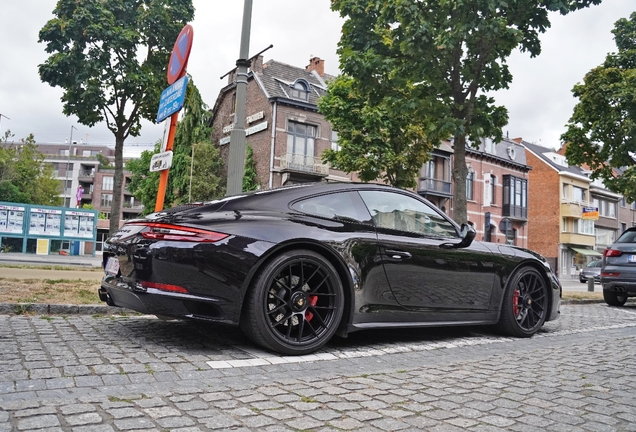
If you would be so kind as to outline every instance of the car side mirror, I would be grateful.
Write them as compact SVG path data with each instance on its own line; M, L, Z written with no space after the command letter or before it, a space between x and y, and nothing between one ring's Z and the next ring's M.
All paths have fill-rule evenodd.
M471 245L476 235L475 229L471 225L463 223L461 227L460 235L461 241L457 246L459 248L467 247Z
M461 241L458 243L444 243L439 246L444 249L461 248L465 248L471 245L475 237L476 233L475 229L470 225L463 223L461 226L460 235Z

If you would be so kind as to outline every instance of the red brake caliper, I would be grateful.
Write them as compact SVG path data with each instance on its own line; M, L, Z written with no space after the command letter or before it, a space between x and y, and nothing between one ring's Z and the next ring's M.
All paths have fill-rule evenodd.
M516 318L519 314L520 309L519 304L520 291L519 290L515 290L513 296L513 313Z
M308 297L309 303L312 306L316 306L318 300L318 296L313 295L315 296L310 296ZM305 315L307 321L311 321L313 317L313 313L309 311L307 311Z

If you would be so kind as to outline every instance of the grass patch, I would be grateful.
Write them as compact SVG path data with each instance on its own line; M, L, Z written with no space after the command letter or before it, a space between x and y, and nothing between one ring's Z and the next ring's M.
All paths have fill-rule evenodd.
M103 268L99 267L85 266L87 267L75 266L72 267L68 266L46 265L38 265L16 264L0 264L0 268L7 268L30 269L52 270L71 271L76 271L99 272L103 272Z
M41 279L4 279L0 278L0 303L56 304L72 304L76 305L89 304L101 304L97 292L100 286L100 281L94 280L77 280L55 279L39 280Z
M310 403L315 403L318 401L315 399L310 397L304 396L301 397L301 402Z

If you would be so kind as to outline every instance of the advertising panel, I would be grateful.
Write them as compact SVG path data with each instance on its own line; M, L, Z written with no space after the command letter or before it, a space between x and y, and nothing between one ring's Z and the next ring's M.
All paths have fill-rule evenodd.
M22 234L24 229L24 219L25 207L8 205L0 205L0 233L5 233Z
M65 211L64 232L64 237L83 238L87 238L91 239L94 237L95 217L94 213L75 211Z
M30 225L28 231L29 235L37 235L60 236L61 230L61 217L62 211L53 209L30 207Z
M582 219L587 220L598 220L599 218L599 214L598 207L583 207L582 212Z

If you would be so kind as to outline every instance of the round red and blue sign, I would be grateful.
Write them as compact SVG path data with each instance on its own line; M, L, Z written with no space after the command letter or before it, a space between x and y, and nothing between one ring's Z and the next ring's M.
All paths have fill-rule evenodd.
M168 84L171 85L184 75L185 70L192 46L193 36L193 30L192 26L188 24L181 31L174 45L168 66L167 77Z

